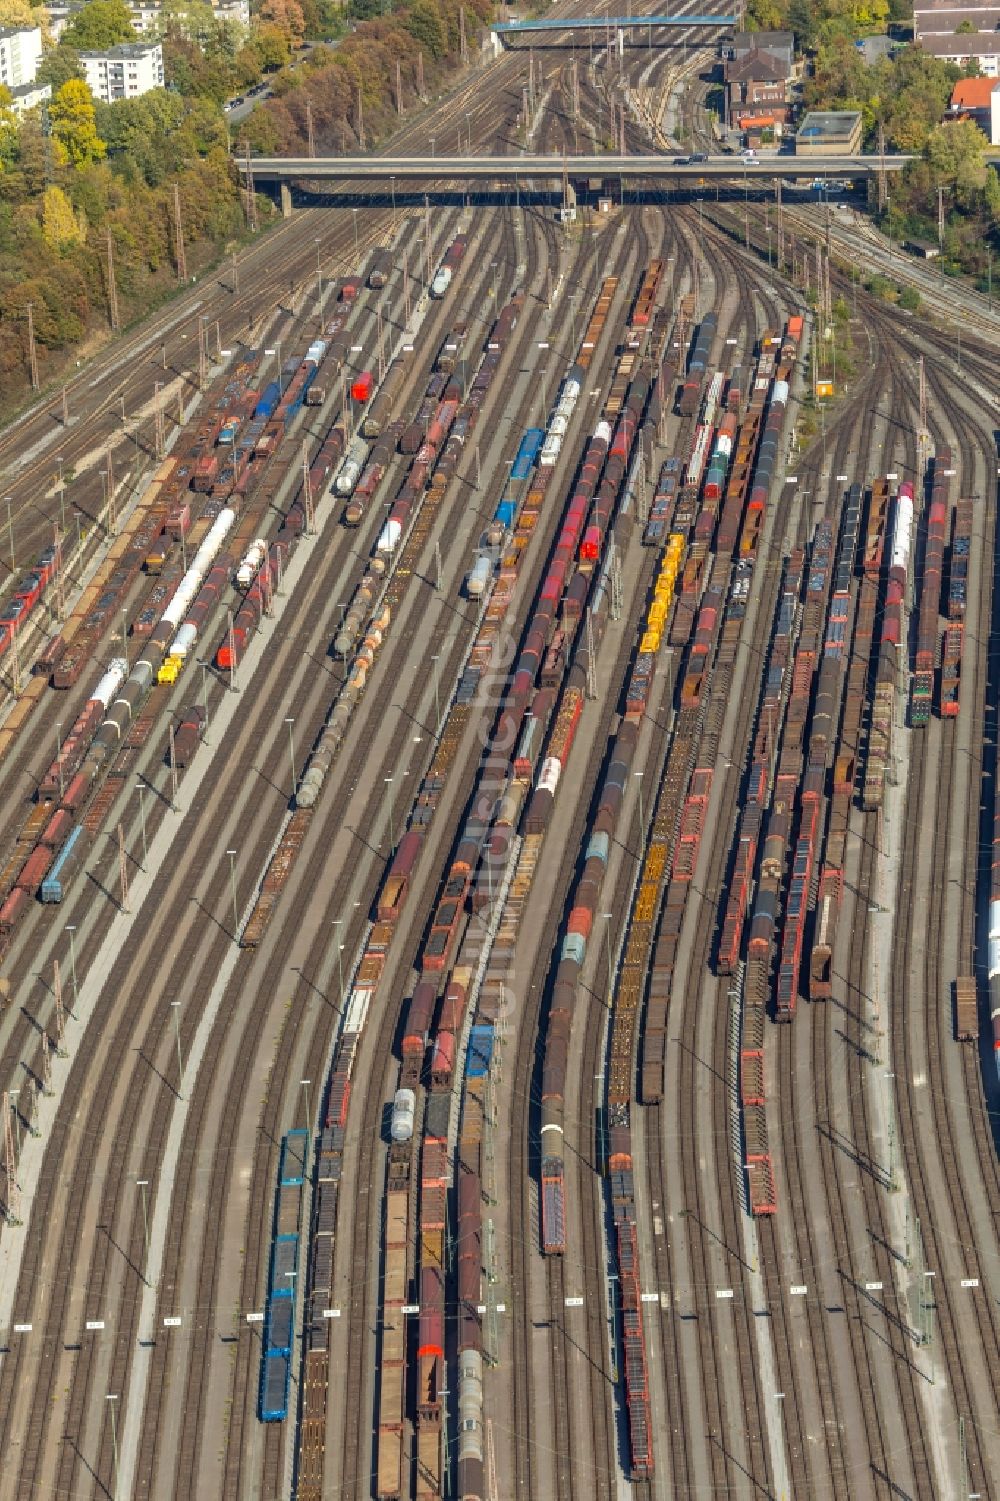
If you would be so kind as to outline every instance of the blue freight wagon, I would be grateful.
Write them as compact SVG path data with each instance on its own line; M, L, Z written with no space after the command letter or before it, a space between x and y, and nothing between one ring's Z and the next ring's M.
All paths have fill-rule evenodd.
M522 481L527 479L536 460L544 439L544 430L537 428L529 428L522 438L511 472L511 480L516 481Z
M262 1422L281 1422L287 1418L291 1367L291 1357L288 1353L265 1352L262 1362L260 1401L260 1418Z
M278 380L273 380L263 389L254 411L254 418L270 419L280 397L280 388Z
M308 1146L308 1131L302 1128L297 1128L287 1133L282 1144L279 1174L279 1186L296 1186L304 1184Z
M271 1292L281 1289L287 1289L292 1286L297 1268L299 1241L299 1234L284 1234L275 1236L272 1249L271 1268L269 1287Z
M294 1335L294 1296L290 1290L272 1293L268 1303L265 1330L265 1352L270 1353L280 1353L291 1354Z
M509 530L513 527L516 510L515 502L505 498L498 505L495 514L495 520L506 529Z
M492 1024L475 1024L471 1029L466 1062L466 1073L469 1078L483 1078L488 1075L493 1051L494 1033Z
M58 903L62 901L66 890L85 853L84 831L82 825L77 825L72 831L66 843L41 884L40 895L42 903Z

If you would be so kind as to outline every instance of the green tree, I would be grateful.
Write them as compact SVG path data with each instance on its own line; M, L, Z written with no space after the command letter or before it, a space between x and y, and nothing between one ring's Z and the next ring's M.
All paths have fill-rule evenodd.
M852 9L852 20L857 34L862 35L885 32L889 19L889 0L853 0Z
M49 84L54 95L63 84L73 79L84 79L82 63L76 50L67 45L61 45L46 52L39 63L36 80L40 84Z
M878 96L888 144L902 151L922 152L930 130L945 113L954 83L961 75L959 69L927 54L917 47L910 46L872 70L873 93Z
M251 51L257 60L256 77L267 71L273 71L285 66L290 61L292 49L290 40L286 31L273 22L260 24L254 31L245 51Z
M995 224L1000 222L1000 175L995 167L989 166L986 172L986 178L983 190L984 204L991 220Z
M62 37L69 45L83 50L104 48L135 39L136 33L132 24L131 14L124 0L89 0L67 26Z
M921 305L921 298L919 293L913 286L904 286L900 291L898 302L901 308L912 313L917 312Z
M163 0L157 29L161 35L169 26L175 26L187 36L204 46L214 39L214 34L219 24L210 4L203 0Z
M161 183L170 171L179 170L184 164L185 148L178 135L185 113L185 101L172 91L154 90L138 98L123 100L111 105L98 104L95 111L97 132L106 144L109 158L117 164L126 157L151 187Z
M19 124L17 115L13 107L13 97L7 85L0 85L0 171L6 171L13 165L18 155L19 137Z
M968 35L975 34L977 29L974 23L968 19L964 19L955 29L955 35Z
M937 182L952 186L960 206L971 208L986 185L986 170L985 153L988 142L982 131L970 120L956 120L935 126L929 133L924 153Z
M59 89L50 102L48 111L51 133L59 159L77 167L102 160L106 154L106 146L96 130L94 102L87 85L77 80L70 80Z
M407 29L420 46L433 58L440 58L445 54L447 43L446 29L436 0L415 0L406 17L406 25Z
M785 25L786 17L776 0L748 0L745 19L747 30L779 30Z
M85 238L85 230L75 215L69 199L58 185L52 184L45 189L42 204L42 232L46 243L50 248L58 251L69 245L82 243Z

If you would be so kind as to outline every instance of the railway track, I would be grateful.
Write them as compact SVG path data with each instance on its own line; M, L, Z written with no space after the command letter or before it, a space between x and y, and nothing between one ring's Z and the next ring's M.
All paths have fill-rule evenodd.
M534 950L519 1017L513 1079L513 1101L531 1103L510 1132L506 1175L510 1197L520 1210L508 1220L508 1257L515 1310L512 1432L514 1436L513 1473L517 1496L531 1498L550 1481L543 1455L547 1455L557 1494L567 1501L585 1484L589 1493L609 1498L616 1465L615 1422L609 1410L607 1343L586 1297L584 1363L589 1371L589 1402L581 1409L571 1398L578 1385L572 1351L579 1348L575 1321L571 1332L568 1326L566 1269L557 1258L550 1258L541 1284L538 1275L539 1207L537 1197L539 1166L531 1137L537 1138L536 1107L541 1059L537 1036L544 1007L545 983L572 875L572 866L562 866L556 888L548 894L548 916ZM564 847L576 848L582 833L583 818L605 750L606 718L596 734ZM637 267L644 264L651 250L644 228L623 252L613 227L610 269L615 270L629 296ZM578 1224L579 1264L586 1269L596 1268L602 1260L593 1216L576 1195L580 1211ZM544 1286L549 1366L538 1373L532 1337L535 1286ZM578 1143L579 1158L593 1165L593 1139ZM547 1433L538 1416L551 1403L553 1432ZM583 1452L594 1457L583 1460L586 1482L577 1471ZM589 1412L589 1425L581 1430L581 1412ZM550 497L553 513L559 507Z
M279 1139L302 1105L296 1080L322 1078L335 1028L329 913L351 910L342 935L349 950L358 942L384 859L374 850L363 878L342 864L329 882L330 850L364 790L356 826L371 830L384 819L383 779L397 767L408 737L400 728L366 743L400 680L399 724L424 722L433 686L428 653L439 655L445 682L456 676L462 643L449 627L423 627L420 650L396 642L323 807L286 902L303 923L274 934L258 959L240 958L225 991L188 1107L156 1308L157 1325L183 1301L184 1334L140 1351L145 1245L142 1202L129 1183L164 1153L176 1105L164 951L150 939L120 960L76 1064L47 1165L46 1207L62 1241L54 1271L39 1254L26 1260L25 1288L42 1301L51 1364L26 1388L27 1357L15 1356L0 1379L0 1416L24 1432L19 1487L27 1492L53 1464L58 1495L81 1483L84 1451L105 1485L116 1461L97 1394L148 1382L134 1495L179 1496L216 1483L224 1496L280 1493L288 1467L286 1433L254 1429L258 1350L252 1330L240 1329L232 1352L219 1353L220 1309L256 1307L266 1270L266 1237ZM676 1099L697 1100L706 1064L715 1081L692 1132L674 1146L674 1105L644 1110L641 1131L651 1205L684 1204L683 1249L653 1232L656 1286L675 1290L685 1262L699 1308L696 1330L684 1331L676 1303L654 1315L668 1359L656 1377L670 1426L670 1469L677 1495L692 1493L699 1477L695 1443L705 1441L711 1484L774 1487L750 1300L733 1304L734 1363L716 1310L700 1311L724 1266L735 1284L747 1272L726 1092L729 1037L724 987L706 977L713 925L707 914L725 880L737 807L738 772L730 766L719 797L691 950ZM598 1146L592 1139L605 1019L593 1006L582 1039L576 1153L567 1183L586 1282L585 1313L566 1312L566 1297L577 1285L570 1266L551 1260L543 1279L529 1235L509 1240L521 1296L514 1298L514 1470L520 1495L535 1496L551 1470L557 1496L612 1495L619 1466L614 1373L607 1349ZM792 1317L786 1306L788 1252L818 1288L831 1260L817 1220L792 1218L757 1230L796 1493L835 1494L860 1447L877 1470L857 1493L881 1495L902 1439L918 1494L939 1478L908 1330L890 1322L888 1357L852 1318L843 1335L815 1298ZM253 711L224 746L229 765L257 763L261 781L280 795L254 809L246 791L213 812L207 802L234 785L219 774L200 797L203 826L180 866L159 876L150 907L177 915L168 956L185 962L185 989L207 995L227 963L224 852L241 820L240 897L268 851L286 777L278 705L300 725L319 722L323 702L297 658L322 655L331 627L323 580L347 565L346 544L307 574L296 634L275 650ZM927 1262L954 1266L957 1246L971 1248L966 1273L987 1279L972 1196L997 1190L996 1158L986 1113L971 1106L976 1142L971 1163L964 1154L967 1111L949 1100L954 1081L937 1015L952 899L960 906L959 948L971 954L975 930L975 884L966 881L959 897L934 902L920 984L925 1019L915 1035L900 995L894 999L891 1060L898 1079L926 1070L933 1106L931 1133L919 1122L908 1089L899 1113L906 1178L929 1224L940 1179L949 1184L948 1227L926 1235ZM812 1182L815 1154L803 1137L803 1118L843 1113L844 1059L827 1012L802 1008L793 1037L781 1041L778 1098L789 1200L821 1202L837 1258L858 1287L866 1226L891 1249L874 1251L877 1272L892 1286L894 1222L878 1172L861 1174L828 1139L818 1147L824 1183ZM380 1220L354 1211L342 1251L351 1294L346 1320L351 1381L338 1427L342 1484L359 1496L371 1490L371 1374ZM905 425L916 406L913 373L895 378L889 353L925 347L947 358L945 336L907 340L885 323L872 375L799 467L801 492L819 494L826 471L863 473L876 446L866 394L876 389ZM959 1409L967 1415L969 1477L986 1493L993 1455L986 1430L997 1405L996 1384L963 1372L971 1319L987 1366L998 1331L988 1300L972 1314L938 1283L938 1341ZM552 891L549 917L531 962L534 1005L523 1017L514 1096L525 1112L510 1134L509 1196L528 1226L537 1215L529 1127L546 972L566 892ZM979 761L974 759L959 796L956 731L948 724L916 746L910 785L938 795L936 846L976 838ZM507 277L524 257L529 287L556 261L555 231L528 211L516 237L511 214L500 210L497 259ZM361 1141L377 1141L398 1012L389 1005L366 1043ZM719 275L732 278L744 320L781 314L762 268L708 228ZM576 135L567 65L542 78L555 103L538 125L543 149L562 149ZM102 1190L57 1201L58 1183L86 1168L87 1132L97 1141L104 1121L114 1121L114 1143L101 1153ZM930 368L933 403L957 435L966 469L986 440ZM457 95L478 125L503 96L500 136L510 137L521 94L513 85L476 99L474 80ZM861 1088L845 1105L859 1154L874 1164L882 1127ZM862 897L854 907L861 953L850 974L847 1007L863 1008L873 939ZM115 1323L117 1337L59 1352L58 1332L78 1317ZM914 835L905 846L903 880L947 887L946 854L926 870ZM679 212L674 274L693 266L700 250L693 209ZM616 93L606 79L580 81L584 112L607 119ZM569 834L577 840L606 735L598 733ZM975 657L962 691L975 694L986 677L985 590ZM734 764L747 737L755 695L748 689L731 717ZM875 830L864 819L859 892L876 883ZM382 1153L358 1168L361 1205L381 1192ZM453 596L469 551L460 536L446 553L446 586ZM915 907L896 935L895 974L915 946ZM758 603L760 621L771 616L779 572L768 565ZM420 928L418 914L397 960L401 996ZM960 1067L969 1100L981 1087L977 1059L964 1049ZM25 1056L29 1023L9 1032L8 1072ZM37 748L26 744L5 772L11 783L26 777ZM203 1010L185 1007L181 1044L187 1057ZM102 934L94 923L82 948L82 969L94 962ZM863 1024L847 1019L848 1040L859 1054L871 1041ZM967 369L983 382L992 375L985 353L972 349ZM196 887L210 915L196 909L183 916L184 882ZM234 1244L246 1248L235 1294L228 1270ZM774 521L777 535L792 536L791 496ZM549 1309L543 1339L530 1326L538 1299ZM569 283L586 275L583 247L566 271ZM221 1410L229 1408L221 1456L213 1456ZM755 639L749 642L748 686L761 664ZM92 413L96 433L112 407L109 394ZM67 1406L54 1412L52 1398L70 1374ZM816 1413L827 1436L807 1456ZM541 1394L549 1392L554 1433L546 1433ZM634 242L641 257L651 249L644 226ZM704 1169L705 1134L714 1140L710 1172ZM115 1002L124 993L138 998L125 1015ZM615 223L600 247L619 245ZM199 866L218 873L198 888ZM83 1127L72 1120L87 1093ZM59 1423L78 1447L56 1438Z
M279 742L277 748L272 750L273 764L265 769L265 775L273 784L277 784L281 774L279 769L281 762L282 747ZM430 676L430 667L429 662L424 664L423 674L419 681L425 690ZM217 962L217 955L210 960L206 973L206 984L212 971L212 965ZM262 858L267 844L262 844L256 857L258 861ZM387 762L391 760L393 751L390 745L386 755ZM186 1050L190 1040L189 1034L184 1036L184 1045ZM287 665L283 662L279 662L276 671ZM412 696L415 702L419 692L415 689ZM453 665L454 657L448 659L448 667ZM342 801L341 812L343 813L346 802L346 798ZM325 641L329 639L324 630L324 636L320 638ZM162 1037L164 1030L161 1023L159 1030ZM357 773L357 764L353 770L355 778ZM265 833L265 839L272 837ZM221 941L225 944L224 936Z

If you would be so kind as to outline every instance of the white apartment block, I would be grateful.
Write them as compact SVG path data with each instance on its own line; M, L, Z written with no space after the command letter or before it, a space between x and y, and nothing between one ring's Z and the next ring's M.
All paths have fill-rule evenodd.
M163 7L154 0L129 0L132 23L139 36L155 33L160 22ZM250 22L250 0L211 0L211 8L214 15L219 21L235 21L248 28ZM58 40L80 6L77 0L57 0L47 8L52 35Z
M0 28L0 84L6 85L11 90L34 81L42 54L41 29L37 28Z
M130 0L129 6L132 16L133 25L138 33L144 35L157 30L161 17L161 5L152 0ZM250 27L250 0L211 0L211 8L214 18L219 21L234 21L245 27Z
M1000 33L978 33L953 35L928 35L922 38L919 44L924 51L944 61L966 68L973 62L978 63L981 76L991 78L1000 77Z
M123 43L101 51L83 51L79 53L88 87L95 98L105 103L113 103L123 99L138 97L155 88L162 88L164 84L162 49L160 43Z
M33 82L15 86L11 91L13 109L18 115L22 115L34 108L50 100L52 93L51 84L41 84Z

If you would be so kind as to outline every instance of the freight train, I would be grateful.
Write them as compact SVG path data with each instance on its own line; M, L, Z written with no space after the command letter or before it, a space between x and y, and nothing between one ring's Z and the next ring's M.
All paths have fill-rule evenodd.
M309 1141L308 1131L300 1129L287 1132L281 1147L267 1290L261 1360L259 1415L262 1423L283 1422L288 1416L291 1369L295 1352L295 1315L302 1205Z
M0 656L11 650L16 638L22 638L31 618L38 611L61 564L61 560L56 546L45 548L32 569L21 575L15 583L11 596L0 610Z
M230 373L223 395L213 404L180 455L164 460L114 545L102 577L83 597L57 647L46 653L44 665L56 687L71 686L120 611L121 603L145 562L159 575L177 542L187 540L190 562L183 571L170 569L141 600L132 633L144 642L130 669L116 657L102 674L39 784L40 807L56 827L51 805L58 803L60 843L69 837L72 819L81 815L123 744L140 745L145 731L141 710L155 682L173 682L201 639L212 611L233 579L254 570L254 549L232 559L225 554L244 495L261 476L286 425L302 403L333 343L325 338L313 341L303 358L286 361L279 378L261 393L251 387L258 359L253 353ZM37 833L23 855L9 864L0 912L0 948L9 944L17 918L47 876L50 880L44 899L59 901L87 843L80 839L58 867L59 846L37 841ZM225 464L239 468L242 483L213 481L204 514L191 523L191 493L208 473L200 460L224 445L229 455ZM287 512L272 545L286 558L306 523L307 501L301 490ZM55 551L43 554L24 591L25 610L36 607L55 574ZM27 844L33 824L29 817L17 848ZM327 332L341 328L344 319L339 315ZM256 457L257 444L264 443L265 456ZM222 505L220 497L233 497L233 505Z

